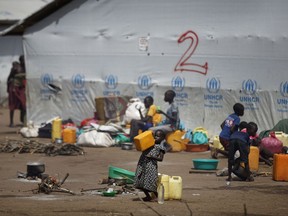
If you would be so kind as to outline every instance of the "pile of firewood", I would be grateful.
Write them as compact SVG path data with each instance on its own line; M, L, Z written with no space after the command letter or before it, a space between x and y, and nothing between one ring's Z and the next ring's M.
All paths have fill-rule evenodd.
M0 140L0 152L10 153L14 152L15 153L41 153L45 154L49 156L64 155L69 155L73 156L78 155L82 155L86 152L84 152L83 148L82 148L76 145L70 144L58 144L46 143L40 142L36 140L22 139L20 140L6 139L4 140Z

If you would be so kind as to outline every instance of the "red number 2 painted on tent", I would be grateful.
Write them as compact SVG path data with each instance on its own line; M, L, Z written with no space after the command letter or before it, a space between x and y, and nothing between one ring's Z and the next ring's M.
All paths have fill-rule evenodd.
M186 40L190 40L190 44L188 48L186 50L184 54L183 54L175 67L174 71L177 72L181 72L185 71L198 73L206 75L208 70L208 65L207 61L204 65L201 65L190 62L191 61L191 57L194 53L198 45L199 39L198 41L198 37L196 33L190 30L180 36L178 40L178 44L182 43Z

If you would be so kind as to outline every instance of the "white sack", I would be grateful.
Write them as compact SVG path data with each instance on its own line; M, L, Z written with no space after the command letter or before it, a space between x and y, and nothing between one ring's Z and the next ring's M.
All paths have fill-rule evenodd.
M97 130L93 130L91 131L90 131L80 134L77 141L77 145L83 146L96 147L109 147L115 143L109 133L99 132L95 131Z
M130 123L132 119L135 119L140 120L141 118L141 117L138 110L140 107L143 116L145 116L146 110L144 103L139 99L141 98L132 98L127 105L127 108L125 112L124 121L126 123Z
M112 125L101 125L93 123L91 123L89 124L97 130L97 131L108 132L119 132L119 129L115 127Z
M38 135L39 127L33 125L35 124L31 121L27 123L27 127L24 127L20 129L20 134L25 137L27 138L32 137L38 137Z

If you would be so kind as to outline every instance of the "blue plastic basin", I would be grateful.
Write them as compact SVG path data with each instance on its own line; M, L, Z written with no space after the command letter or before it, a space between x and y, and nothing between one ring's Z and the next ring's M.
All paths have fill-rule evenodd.
M219 160L215 159L192 159L193 163L195 169L204 170L213 170L217 169L218 164Z

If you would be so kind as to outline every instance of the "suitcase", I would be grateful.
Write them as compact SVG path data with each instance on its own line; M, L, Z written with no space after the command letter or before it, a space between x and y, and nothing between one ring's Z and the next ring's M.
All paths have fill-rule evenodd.
M51 138L52 136L52 124L50 123L48 124L47 124L43 127L39 128L38 133L38 137L41 138Z

